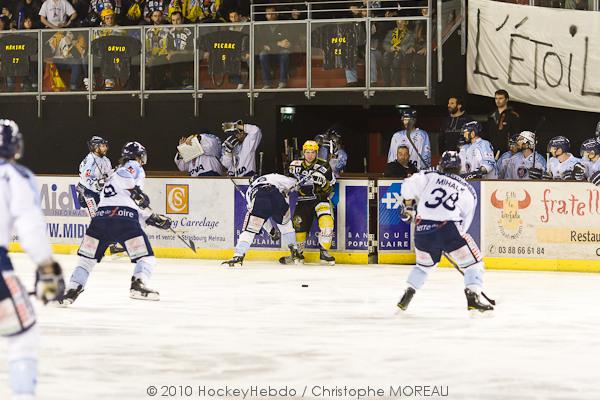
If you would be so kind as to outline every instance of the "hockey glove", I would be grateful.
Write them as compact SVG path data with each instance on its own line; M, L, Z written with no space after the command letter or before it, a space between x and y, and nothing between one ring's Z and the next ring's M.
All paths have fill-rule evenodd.
M409 204L405 204L404 201L402 201L399 208L400 216L401 221L407 224L410 224L416 214L414 206L414 202L411 201Z
M235 135L231 135L223 142L222 146L224 151L230 153L231 153L236 145L239 144L239 141Z
M575 180L574 172L573 168L572 170L568 170L561 173L561 179L564 180Z
M483 171L479 170L477 170L469 173L463 174L461 176L463 179L468 180L477 179L481 179L484 175Z
M529 176L532 180L541 180L544 174L542 169L538 168L531 168L528 170Z
M140 208L144 209L148 207L149 207L150 203L149 197L144 193L143 192L139 186L135 186L133 189L129 189L130 193L131 193L130 197Z
M585 174L586 170L584 165L580 163L578 163L574 165L573 172L573 178L578 181L584 181L585 179Z
M78 199L80 207L83 209L87 208L87 206L84 193L85 193L85 189L83 185L79 184L78 184L76 188L77 194Z
M35 293L37 298L46 304L50 301L60 300L63 297L65 289L65 285L60 265L57 262L53 261L49 263L38 267L36 272Z
M600 186L600 171L596 171L589 179L589 182L597 186Z
M149 225L154 226L160 229L166 230L170 229L172 224L172 220L170 218L163 215L158 214L154 213L146 220L146 224Z

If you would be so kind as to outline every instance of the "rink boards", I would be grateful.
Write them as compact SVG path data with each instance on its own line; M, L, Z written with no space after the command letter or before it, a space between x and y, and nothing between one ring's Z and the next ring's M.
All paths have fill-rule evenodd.
M564 271L600 272L600 189L586 182L550 182L485 181L473 183L479 198L478 208L469 233L480 246L487 268ZM224 259L231 256L241 230L246 208L245 201L230 179L218 178L193 179L181 177L147 178L145 188L155 212L163 213L174 219L174 229L183 236L194 241L198 249L195 254L171 233L152 228L146 230L158 257ZM399 220L400 193L402 181L382 179L340 179L331 200L334 207L336 227L332 252L340 264L412 264L415 260L411 228ZM76 192L77 177L43 176L39 178L41 205L47 220L47 231L55 251L61 253L75 253L90 221L86 211L79 208ZM272 260L288 253L279 242L274 242L264 232L257 236L247 259ZM307 262L318 260L317 228L315 223L307 241ZM247 179L235 179L239 189L245 191Z

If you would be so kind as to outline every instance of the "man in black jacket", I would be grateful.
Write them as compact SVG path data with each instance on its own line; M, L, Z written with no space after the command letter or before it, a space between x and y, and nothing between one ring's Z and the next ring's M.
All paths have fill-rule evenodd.
M494 150L503 152L507 150L506 146L511 136L521 132L520 116L508 105L509 99L509 95L506 90L500 89L495 92L495 101L497 109L488 117L488 122L487 137L483 137L491 142Z
M265 26L266 31L261 31L260 50L259 55L262 73L263 85L263 89L267 89L273 86L271 74L272 72L272 62L279 63L279 79L278 88L285 88L287 85L291 43L289 35L284 28L284 24L274 24L278 19L278 15L275 6L268 6L265 10L265 14L266 20L273 23Z
M397 150L397 159L394 161L387 164L384 171L384 177L406 178L418 171L414 165L410 161L409 154L409 150L407 146L399 146Z
M462 128L464 124L473 120L472 116L467 115L464 109L464 104L462 98L459 96L451 96L448 100L448 109L449 115L446 120L443 133L439 139L439 149L440 154L446 151L458 151L458 143L463 134Z

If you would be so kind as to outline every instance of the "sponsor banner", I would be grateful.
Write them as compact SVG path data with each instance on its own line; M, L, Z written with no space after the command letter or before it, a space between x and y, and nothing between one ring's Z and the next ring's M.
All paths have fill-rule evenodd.
M399 211L402 202L400 194L401 192L401 181L389 181L379 181L378 192L378 210L379 214L378 235L378 252L382 253L392 251L398 252L399 251L408 252L412 249L411 240L411 226L401 221Z
M588 183L571 183L547 181L539 182L491 182L484 182L482 201L484 209L483 216L483 234L485 238L485 256L494 257L587 260L600 260L600 189Z
M338 224L338 228L344 230L345 236L345 250L359 250L368 251L369 230L368 217L368 182L361 186L356 186L354 181L340 183L340 188L344 189L345 197L344 205L345 207L345 224Z
M600 109L600 74L596 73L596 67L600 62L600 13L594 12L524 6L488 0L468 0L468 21L467 88L469 93L493 97L495 90L502 88L508 91L512 100L544 106L595 112Z

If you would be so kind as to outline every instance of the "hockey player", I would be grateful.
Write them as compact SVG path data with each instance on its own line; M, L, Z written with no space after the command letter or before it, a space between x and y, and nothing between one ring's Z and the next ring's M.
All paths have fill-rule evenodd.
M222 129L229 135L223 143L223 153L221 157L221 161L224 167L228 169L228 176L253 176L256 172L256 151L263 135L258 125L245 124L240 120L234 122L226 122L222 124Z
M218 137L209 133L201 133L203 134L191 135L186 138L182 137L179 141L180 145L184 143L190 145L194 137L197 137L203 152L200 156L185 163L178 151L174 160L179 170L188 172L192 177L205 176L220 176L224 174L224 170L220 161L222 144Z
M244 258L252 243L256 234L264 228L270 230L266 225L270 219L276 223L278 229L281 234L282 241L290 250L291 256L281 258L291 263L300 264L303 259L300 254L296 241L294 229L290 216L288 193L296 189L297 181L293 178L278 174L267 174L253 180L247 190L245 195L247 203L247 213L244 221L243 232L240 234L233 258L222 263L232 267L241 266Z
M497 179L497 167L492 146L488 141L481 138L483 127L478 121L471 121L464 125L463 130L463 135L467 143L460 151L460 156L463 161L463 166L461 170L462 176L466 179Z
M388 163L395 161L397 154L397 148L400 146L405 146L409 148L410 154L410 161L420 170L431 167L431 150L429 137L426 131L416 128L416 111L412 110L403 111L402 118L405 129L397 132L392 136L390 147L388 154Z
M60 266L53 260L49 243L46 234L46 226L40 206L39 193L34 175L26 168L15 162L22 156L23 146L22 136L16 123L10 120L0 120L0 336L6 337L8 341L7 357L10 387L12 399L17 400L34 399L37 379L37 370L38 330L34 310L27 291L14 271L8 253L8 246L13 232L17 234L20 244L38 267L36 274L35 295L45 303L56 300L62 296L64 291L64 283Z
M570 152L570 143L569 139L563 136L556 136L549 141L547 150L552 156L548 162L544 174L542 169L534 168L529 169L529 176L533 179L573 180L585 180L585 167L577 157L573 156Z
M519 147L517 144L517 139L519 135L512 135L508 142L508 146L509 150L504 153L500 156L496 162L498 170L498 179L506 179L506 169L508 165L509 159L520 151Z
M335 258L329 254L333 238L334 221L333 216L333 209L330 199L336 180L334 176L330 165L325 160L319 159L317 155L319 148L318 144L312 140L308 140L302 146L303 159L291 161L288 172L299 181L298 198L293 218L293 223L302 260L305 242L316 215L320 231L318 238L321 261L330 265L335 265Z
M134 299L149 300L159 300L159 293L146 286L156 262L152 248L147 236L141 226L140 222L163 229L169 229L172 221L168 217L152 213L149 207L149 198L143 191L145 172L143 168L147 160L146 149L139 142L129 142L122 148L120 164L114 174L110 176L103 190L98 210L86 232L78 251L79 258L77 266L71 276L62 304L66 306L72 304L83 291L89 276L95 265L102 260L104 252L110 243L117 242L124 246L135 268L131 280L130 297Z
M600 186L600 138L592 138L586 140L583 142L580 150L583 164L585 165L586 169L586 175L589 182L597 186Z
M477 202L477 196L472 186L458 175L461 168L461 159L456 151L447 151L443 154L437 171L423 171L406 179L401 187L401 194L403 201L401 212L403 222L409 222L415 218L415 235L416 263L407 279L408 286L398 305L399 309L406 310L415 293L423 286L429 273L438 265L442 254L448 254L464 272L465 292L468 310L476 310L483 312L493 310L493 306L480 302L480 294L482 289L484 266L479 248L467 232L474 216ZM417 198L419 208L415 215Z
M529 170L535 166L541 168L543 171L546 167L546 160L542 155L535 151L536 143L535 134L530 131L522 131L517 139L517 143L521 151L510 158L507 165L505 179L523 180L532 179L529 175Z

